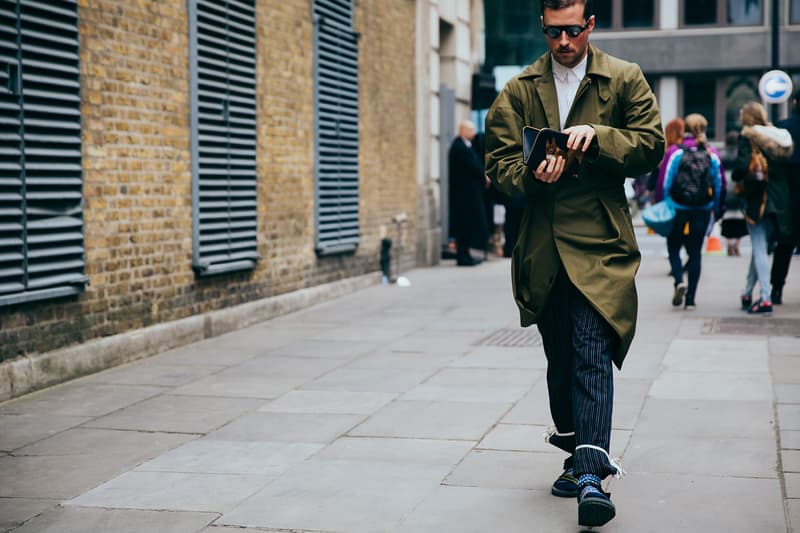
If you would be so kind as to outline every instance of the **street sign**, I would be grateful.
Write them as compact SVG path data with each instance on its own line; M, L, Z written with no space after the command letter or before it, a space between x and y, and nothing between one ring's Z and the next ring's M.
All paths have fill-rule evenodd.
M780 104L786 102L789 98L792 92L792 82L791 78L786 72L779 70L771 70L763 75L760 79L758 87L761 98L765 103L774 104Z

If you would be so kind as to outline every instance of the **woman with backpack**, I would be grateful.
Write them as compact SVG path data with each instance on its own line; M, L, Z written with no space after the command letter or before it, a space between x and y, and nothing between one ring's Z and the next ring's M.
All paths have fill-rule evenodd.
M695 310L695 297L701 271L702 245L711 223L721 216L724 197L724 172L717 150L709 145L706 137L707 121L702 115L694 113L685 118L686 134L678 149L671 155L667 163L663 188L664 199L674 205L676 211L672 232L667 238L668 253L674 282L672 305L676 307L683 305L686 310ZM685 247L688 257L686 268L688 276L688 286L683 280L683 267L681 263L680 250Z
M744 211L752 248L751 259L745 286L741 296L741 308L752 314L772 312L770 273L768 257L768 245L777 227L791 227L790 213L781 207L789 196L788 185L784 175L779 172L770 172L770 168L774 163L777 169L781 163L791 156L793 145L791 135L787 130L775 127L768 123L766 109L759 102L748 102L740 109L740 118L743 127L739 139L738 151L733 176L737 193L745 199ZM761 298L753 303L752 293L757 280Z

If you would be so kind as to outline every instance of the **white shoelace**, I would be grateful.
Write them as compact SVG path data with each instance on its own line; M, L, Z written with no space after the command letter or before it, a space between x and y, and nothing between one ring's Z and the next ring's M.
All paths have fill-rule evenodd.
M563 437L575 436L575 432L563 433L559 433L555 425L551 425L544 431L543 435L545 443L549 444L549 440L553 435Z
M611 458L608 452L602 448L594 445L582 445L576 446L575 450L582 448L588 448L600 451L606 455L612 467L614 467L618 472L613 476L618 479L627 474L627 472L621 467L621 458Z

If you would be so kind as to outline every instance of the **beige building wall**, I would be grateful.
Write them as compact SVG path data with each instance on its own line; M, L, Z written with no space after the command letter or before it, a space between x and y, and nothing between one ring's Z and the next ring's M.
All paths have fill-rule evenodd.
M417 185L418 189L417 218L418 222L417 243L417 262L426 265L436 264L440 261L448 218L448 184L446 178L446 153L459 121L470 118L471 75L478 70L483 54L483 0L418 0L417 5L417 66L418 70L417 95L419 104L417 122L418 142ZM447 98L449 91L454 92L454 101Z

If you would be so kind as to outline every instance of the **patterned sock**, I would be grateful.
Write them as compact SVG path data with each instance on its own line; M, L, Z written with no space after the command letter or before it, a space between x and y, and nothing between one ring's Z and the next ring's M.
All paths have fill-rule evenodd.
M588 495L600 495L605 496L601 488L602 481L598 476L591 474L582 474L578 479L578 486L581 498L582 498Z

